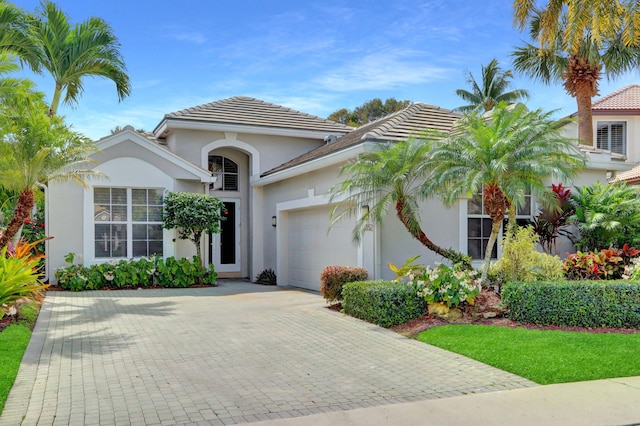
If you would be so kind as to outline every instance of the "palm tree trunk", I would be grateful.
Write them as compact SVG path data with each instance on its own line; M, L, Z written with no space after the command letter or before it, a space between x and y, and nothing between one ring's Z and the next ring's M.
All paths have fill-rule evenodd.
M516 223L516 217L517 213L516 206L512 203L510 203L508 209L508 213L509 217L507 225L506 236L510 238L514 236L515 234L517 221Z
M422 230L413 217L408 217L403 214L403 201L399 199L396 203L396 212L399 219L412 236L419 241L419 242L430 250L443 257L450 260L455 264L460 263L466 268L470 268L471 266L470 262L461 254L451 249L444 249L432 242Z
M596 146L593 133L592 112L592 98L590 93L585 90L580 90L576 92L576 97L578 113L578 122L579 138L583 144L591 146Z
M56 83L56 84L52 101L50 106L49 113L48 112L49 117L52 117L56 115L60 100L62 92L62 87L60 84Z
M491 255L501 228L502 220L498 218L493 220L491 233L485 251L485 263L482 270L481 279L483 285L485 284L488 276L488 272L491 262Z
M19 232L25 221L29 216L35 204L34 194L31 189L26 189L20 192L17 204L16 204L12 218L8 225L6 230L0 235L0 249L6 246L9 241Z

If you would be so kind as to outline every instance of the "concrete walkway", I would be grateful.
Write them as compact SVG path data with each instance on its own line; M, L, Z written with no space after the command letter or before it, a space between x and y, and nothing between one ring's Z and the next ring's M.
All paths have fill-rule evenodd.
M63 292L49 293L0 421L0 425L117 425L231 424L305 416L388 405L536 386L532 382L455 354L408 339L389 331L326 309L321 296L301 291L260 286L241 282L227 282L216 288L175 290L107 291L77 293Z

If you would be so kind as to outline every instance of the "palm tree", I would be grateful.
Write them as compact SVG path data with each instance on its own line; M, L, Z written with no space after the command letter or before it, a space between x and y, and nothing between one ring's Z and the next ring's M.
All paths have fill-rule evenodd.
M516 25L520 30L524 29L532 18L540 16L540 31L536 40L542 48L547 48L554 44L562 21L566 22L561 29L563 38L569 47L569 51L577 52L585 33L589 33L591 37L600 48L606 40L621 35L625 46L637 45L640 40L638 32L640 25L640 4L635 0L592 0L588 1L550 0L545 8L539 9L534 1L528 0L514 0L514 20Z
M21 98L13 102L6 100L0 108L0 184L5 188L19 193L18 200L6 229L0 236L0 248L4 247L20 230L34 205L34 191L39 185L55 180L74 180L86 186L85 178L102 175L94 170L86 170L85 166L91 161L88 155L96 149L87 139L67 126L61 117L48 117L47 106L41 96L27 105Z
M456 90L456 94L471 104L455 108L462 112L469 112L477 110L484 112L489 111L498 103L504 101L510 103L514 103L521 99L526 99L530 96L527 91L523 89L519 89L507 92L511 84L510 80L513 76L511 70L503 71L499 65L497 59L493 58L487 65L481 68L482 79L480 85L476 80L471 72L465 72L467 84L471 87L471 91L460 89Z
M576 174L577 170L585 165L584 155L578 150L574 142L561 136L559 128L563 122L552 121L550 117L553 112L544 113L539 110L529 112L523 104L509 106L505 103L500 103L493 110L492 115L488 118L478 113L467 115L454 129L449 137L435 142L427 162L431 172L421 189L424 194L440 193L445 206L450 206L459 201L461 197L477 193L482 190L485 211L492 220L492 228L486 251L482 278L486 279L492 251L501 228L507 209L509 213L509 229L514 230L517 207L523 204L528 191L535 195L541 195L547 190L543 180L552 177L567 178Z
M20 46L16 47L15 43L0 47L9 52L18 55L21 61L28 64L34 72L41 73L45 70L50 73L56 83L49 111L51 117L56 114L63 92L65 103L72 105L78 102L79 97L83 91L83 77L106 77L115 83L119 100L123 99L131 93L131 86L123 59L119 51L120 45L109 24L100 18L92 17L81 23L72 26L67 15L52 2L45 0L35 15L29 18L25 42ZM26 43L31 48L23 48Z
M364 205L370 206L368 211L359 218L353 231L354 241L358 242L370 222L381 223L387 216L388 210L393 207L398 218L412 236L430 250L452 261L470 267L470 259L452 249L443 249L432 242L421 229L418 202L428 197L419 191L419 187L430 172L425 160L428 156L430 148L429 144L422 140L409 140L386 145L381 144L378 150L363 154L356 160L342 167L341 174L347 176L343 182L330 190L332 201L341 200L332 211L332 224L346 216L359 215L360 207Z
M592 97L598 94L598 84L604 73L609 77L615 77L637 67L640 59L640 45L627 45L622 31L599 42L588 32L584 34L575 48L569 43L569 39L565 38L566 24L560 24L557 28L553 41L545 45L541 44L537 46L527 43L522 47L517 48L513 54L515 69L547 84L562 81L566 91L577 100L579 136L583 144L593 145ZM535 41L541 37L541 17L538 13L530 19L530 35Z

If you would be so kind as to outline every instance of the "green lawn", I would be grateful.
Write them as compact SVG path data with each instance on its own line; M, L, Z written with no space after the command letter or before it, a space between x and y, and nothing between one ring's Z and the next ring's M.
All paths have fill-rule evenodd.
M31 331L27 325L21 324L14 324L3 330L0 334L0 413L2 412L7 397L16 377L20 363L30 339Z
M418 340L452 351L529 379L540 384L547 384L632 376L640 376L640 333L632 334L598 334L578 332L548 331L480 325L449 325L432 328L419 334Z

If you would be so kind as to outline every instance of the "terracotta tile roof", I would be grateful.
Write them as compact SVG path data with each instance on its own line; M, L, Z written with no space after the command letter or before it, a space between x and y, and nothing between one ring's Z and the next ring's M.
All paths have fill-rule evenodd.
M205 104L166 114L164 119L174 119L194 121L280 128L301 130L335 132L339 134L344 134L352 130L352 128L329 120L271 103L245 96L238 96Z
M616 174L615 178L610 181L615 182L623 181L629 184L633 183L636 184L640 183L640 163L630 170L619 173Z
M328 143L287 162L262 174L263 177L307 162L367 141L395 141L404 140L419 133L424 130L431 129L447 132L451 130L455 121L462 117L461 114L439 107L423 103L414 103L404 109L373 122L362 126L333 142Z
M601 110L640 110L640 85L634 84L622 88L616 91L604 96L592 103L592 110L596 111Z

